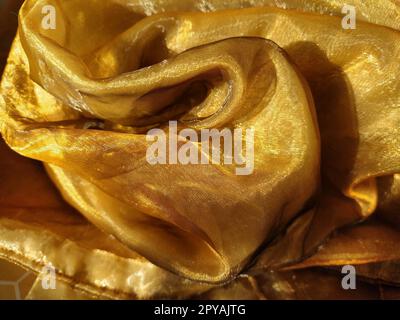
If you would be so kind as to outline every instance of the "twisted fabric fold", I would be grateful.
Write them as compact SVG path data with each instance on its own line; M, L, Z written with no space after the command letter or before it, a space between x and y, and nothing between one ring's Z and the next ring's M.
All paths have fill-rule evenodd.
M324 250L320 248L338 228L366 220L373 225L354 232L364 240L364 233L397 238L396 233L370 221L370 217L397 223L398 194L395 182L400 171L399 139L400 67L399 7L391 1L346 1L358 7L360 19L355 30L341 29L340 2L318 1L314 7L299 1L282 1L285 5L275 5L274 1L254 1L253 8L234 0L228 4L216 0L204 2L154 1L147 5L135 0L84 1L27 0L20 11L20 25L2 81L1 132L6 143L22 156L41 161L63 198L93 225L112 238L112 254L99 257L93 241L87 248L92 260L85 258L85 276L53 252L60 249L59 237L69 239L73 233L65 235L59 226L48 230L52 245L45 249L40 244L43 240L34 228L30 231L35 246L19 243L16 230L30 227L25 214L11 214L1 223L8 240L0 243L0 254L36 270L37 261L46 257L61 270L65 281L74 282L91 294L112 297L130 295L126 280L111 281L94 266L98 262L115 266L125 275L136 260L147 261L143 270L157 267L157 288L168 282L176 289L152 296L183 296L208 290L211 285L229 282L242 273L258 276L267 269L338 265L349 259L360 264L398 259L397 253L351 259L347 250L341 249L341 237L333 237ZM168 124L177 120L179 129L254 129L254 172L247 176L235 175L235 165L210 161L210 165L150 164L145 157L150 144L145 135L150 129L159 128L169 135ZM43 6L53 6L56 13L56 29L46 29L42 27ZM77 264L82 238L68 249ZM139 297L148 297L137 287L132 292ZM201 154L203 140L193 144ZM130 255L120 257L119 246ZM100 291L101 276L106 284Z

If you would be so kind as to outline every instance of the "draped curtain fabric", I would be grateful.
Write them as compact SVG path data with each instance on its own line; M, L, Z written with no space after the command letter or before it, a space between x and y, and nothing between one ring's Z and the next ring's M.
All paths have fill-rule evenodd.
M39 274L44 266L53 265L60 285L53 291L41 290L39 276L27 297L34 298L208 298L285 299L396 298L398 286L400 182L400 79L400 4L394 0L311 1L291 0L220 1L58 0L26 0L19 13L19 25L1 82L0 125L3 142L0 149L0 257ZM232 164L186 165L180 164L152 165L145 159L150 143L145 137L149 129L160 128L167 133L170 120L177 120L179 129L254 129L254 171L248 176L237 176ZM356 292L341 289L341 265L355 265L360 283ZM344 29L342 8L345 4L353 6L357 14L356 29ZM55 28L45 28L43 22L51 7L55 12Z

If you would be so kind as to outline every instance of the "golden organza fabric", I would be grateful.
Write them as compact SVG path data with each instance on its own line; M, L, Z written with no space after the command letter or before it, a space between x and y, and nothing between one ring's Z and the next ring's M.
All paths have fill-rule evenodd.
M345 264L358 264L363 275L375 281L397 284L399 280L392 275L399 259L400 157L400 5L394 0L345 1L235 1L43 0L27 0L19 13L19 27L2 80L0 103L1 134L9 147L26 158L19 157L3 144L1 149L0 256L37 272L50 262L65 286L59 289L59 297L156 298L186 298L201 294L208 298L305 298L297 295L310 277L308 267L335 267ZM146 132L155 126L167 130L168 120L178 120L180 128L202 129L207 128L255 128L254 173L247 176L235 175L233 166L225 164L195 165L151 165L146 160ZM358 19L356 29L343 30L341 9L345 3L355 6ZM56 29L42 28L43 9L47 5L54 6L56 14ZM324 283L332 297L340 296L332 278L327 277ZM43 295L35 285L30 297ZM48 178L37 163L27 158L42 161ZM298 282L288 282L293 273L299 276ZM271 274L271 270L286 270L281 275Z

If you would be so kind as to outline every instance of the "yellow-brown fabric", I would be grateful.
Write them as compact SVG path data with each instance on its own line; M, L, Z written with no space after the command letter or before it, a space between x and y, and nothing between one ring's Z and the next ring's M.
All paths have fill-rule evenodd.
M21 9L19 32L14 42L1 84L0 111L1 133L8 146L24 157L39 160L69 206L60 199L43 171L27 159L8 161L6 157L18 157L3 146L1 161L7 161L0 214L0 255L38 272L45 262L52 262L66 286L72 284L89 295L112 298L187 297L205 292L213 286L230 282L235 287L235 279L240 273L260 277L270 269L397 261L400 254L393 245L398 237L396 211L399 201L397 182L400 169L400 89L400 23L398 2L390 1L310 1L252 1L251 5L238 1L177 1L95 0L81 1L27 0ZM180 128L255 129L254 172L248 176L235 176L233 164L151 166L146 160L146 132L151 128L159 127L167 131L168 120L178 120ZM341 9L345 3L356 6L358 19L355 31L341 28ZM57 16L56 30L43 30L42 24L44 5L54 5ZM342 227L365 220L367 225L345 230L322 247L332 233ZM369 247L370 252L348 241L348 233Z

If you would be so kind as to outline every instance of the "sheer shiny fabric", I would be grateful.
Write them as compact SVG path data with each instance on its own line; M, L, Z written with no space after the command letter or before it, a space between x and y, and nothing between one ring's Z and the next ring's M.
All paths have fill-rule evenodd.
M32 194L54 194L52 202L32 208L2 209L0 255L36 271L46 262L54 263L62 280L91 295L111 298L188 297L208 291L217 284L226 284L247 295L236 278L240 274L249 276L251 297L278 297L255 283L270 283L269 269L295 270L318 266L338 266L349 263L364 265L365 273L377 278L369 264L397 262L400 252L394 246L399 236L396 216L399 200L397 181L400 164L399 140L400 62L399 6L393 1L345 1L356 6L358 14L357 29L348 31L341 28L342 1L280 1L254 1L251 6L238 1L121 1L33 1L26 1L20 12L20 24L2 81L1 132L6 143L20 155L43 162L47 173L70 207L58 197L42 172L45 190L26 185ZM179 128L255 128L254 173L248 176L236 176L232 164L150 166L145 157L149 144L145 134L150 128L159 127L167 131L168 120L179 120ZM54 5L57 15L57 29L45 31L41 26L44 5ZM18 179L11 173L4 187ZM347 227L330 239L332 231ZM365 220L359 228L348 226Z

